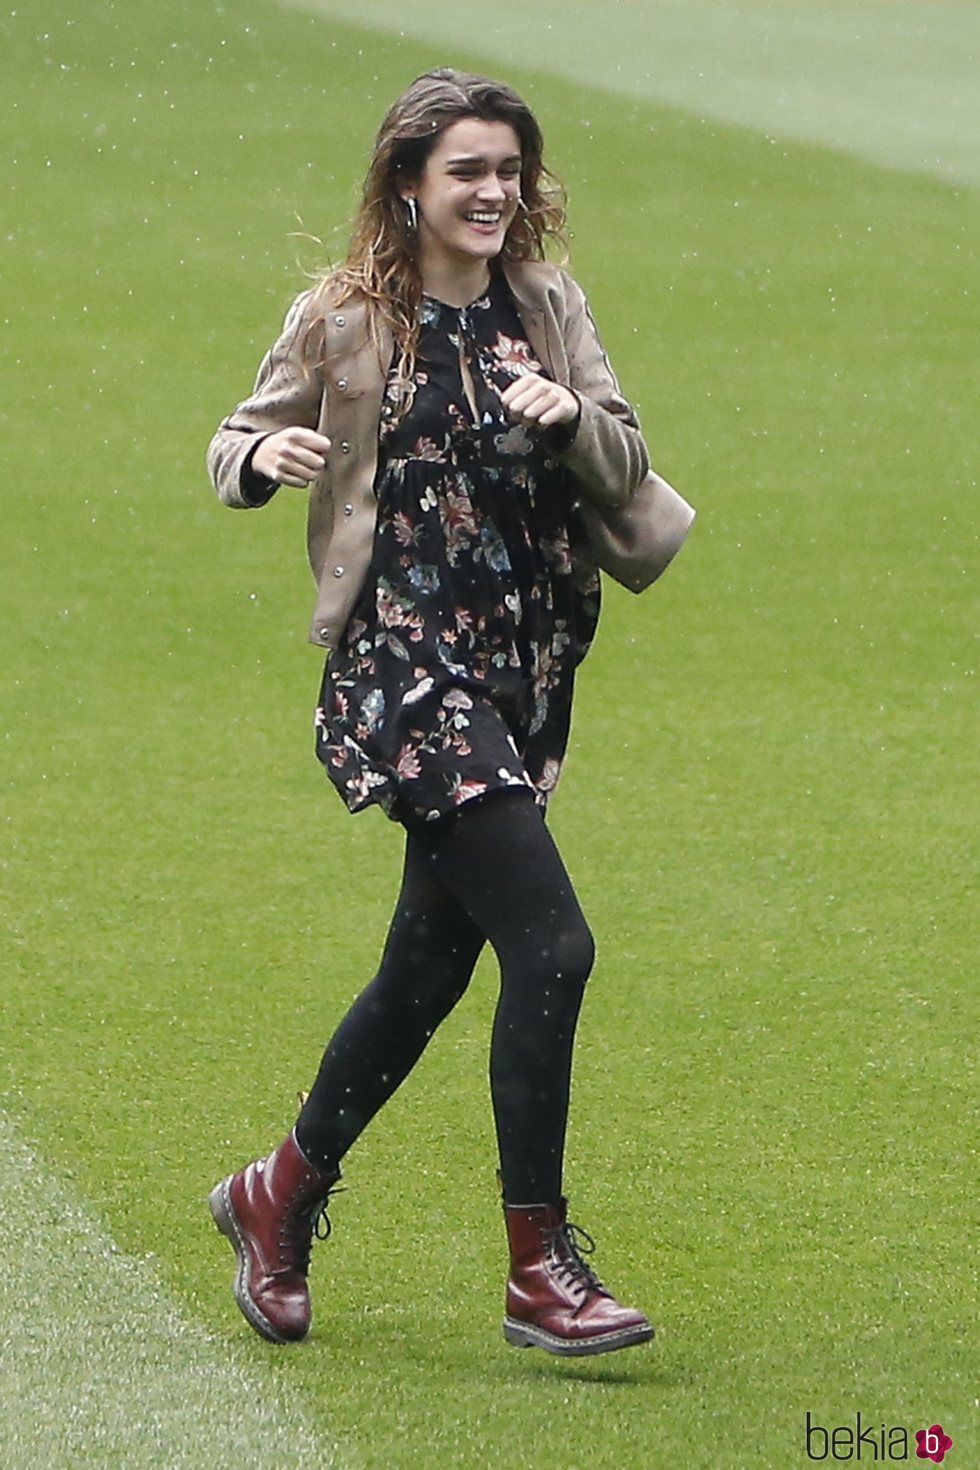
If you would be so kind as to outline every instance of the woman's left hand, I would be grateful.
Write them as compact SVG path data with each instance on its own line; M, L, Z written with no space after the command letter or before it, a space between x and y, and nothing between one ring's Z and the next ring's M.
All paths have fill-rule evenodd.
M534 373L528 373L517 379L506 388L501 400L510 415L518 422L529 427L548 427L556 424L571 423L579 417L580 401L570 389Z

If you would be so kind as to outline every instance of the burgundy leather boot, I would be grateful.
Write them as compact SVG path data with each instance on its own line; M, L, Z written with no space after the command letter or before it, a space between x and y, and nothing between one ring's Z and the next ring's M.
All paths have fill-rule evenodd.
M562 1355L596 1354L636 1345L653 1338L654 1328L640 1311L619 1304L582 1258L583 1249L590 1253L595 1244L583 1230L568 1221L564 1197L556 1205L504 1206L511 1258L503 1332L508 1342L517 1347L539 1346L552 1353Z
M327 1199L341 1173L321 1174L307 1161L291 1132L273 1153L221 1181L212 1191L208 1202L217 1227L229 1239L239 1260L234 1286L236 1302L254 1329L270 1341L281 1343L305 1338L312 1322L307 1277L313 1234L325 1239L331 1228L326 1212Z

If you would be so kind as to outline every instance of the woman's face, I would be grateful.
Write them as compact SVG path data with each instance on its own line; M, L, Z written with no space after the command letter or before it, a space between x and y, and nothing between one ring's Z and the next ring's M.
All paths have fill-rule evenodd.
M402 198L416 197L419 222L420 263L424 271L427 266L449 267L470 266L478 259L488 260L498 255L517 208L520 189L521 157L519 138L510 123L464 118L450 125L439 138L416 185L402 189Z

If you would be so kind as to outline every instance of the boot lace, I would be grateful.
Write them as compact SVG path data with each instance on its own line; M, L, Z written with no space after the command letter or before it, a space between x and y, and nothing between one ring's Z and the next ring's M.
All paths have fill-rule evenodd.
M294 1199L283 1213L280 1225L278 1240L281 1264L283 1269L294 1269L305 1276L308 1272L313 1240L327 1240L331 1234L332 1227L328 1212L331 1196L344 1191L342 1186L329 1189L325 1197L310 1208L302 1209L302 1198Z
M596 1248L595 1241L587 1231L570 1220L561 1225L550 1229L545 1232L552 1271L557 1278L570 1286L579 1285L584 1292L593 1291L610 1295L592 1268L583 1257L592 1254Z

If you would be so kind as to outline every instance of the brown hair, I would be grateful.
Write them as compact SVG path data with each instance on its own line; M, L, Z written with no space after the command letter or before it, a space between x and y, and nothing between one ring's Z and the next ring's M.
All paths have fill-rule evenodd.
M543 260L547 239L562 241L565 224L564 189L542 162L542 132L531 110L508 85L452 68L438 68L417 78L390 108L379 129L344 265L325 276L320 287L331 286L331 299L339 304L356 294L366 297L375 331L380 318L392 329L399 353L398 376L407 381L413 370L423 289L415 236L398 185L419 179L439 138L448 127L464 117L511 124L521 144L521 207L507 230L501 255L505 261Z

